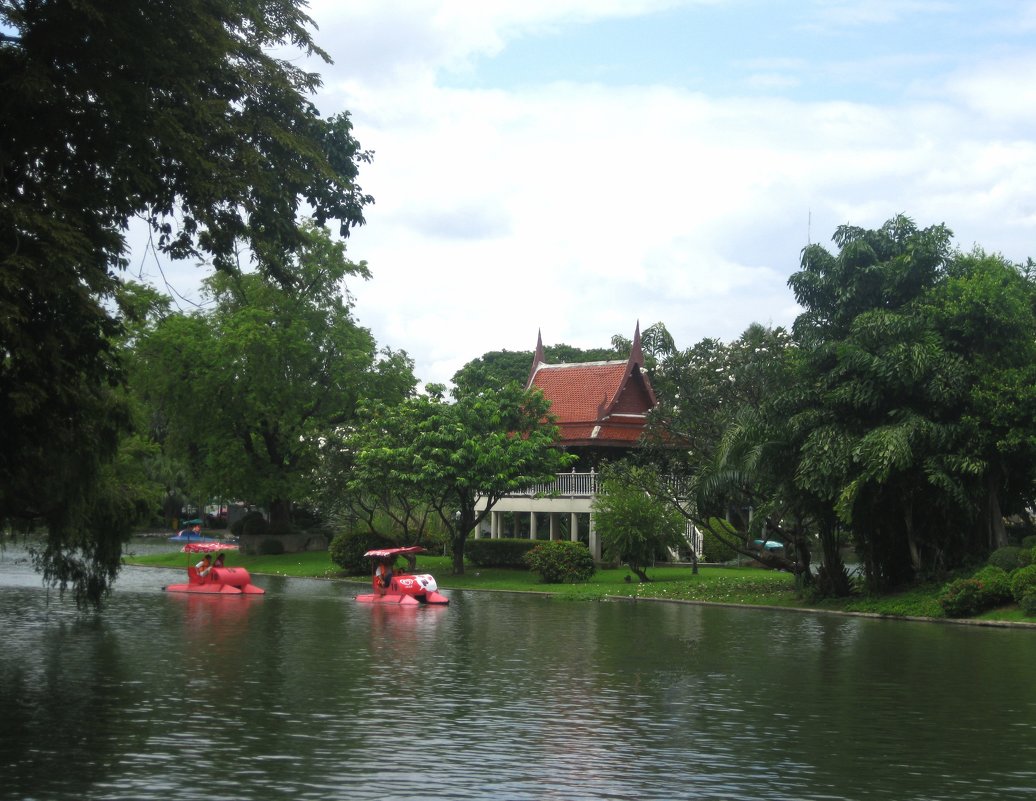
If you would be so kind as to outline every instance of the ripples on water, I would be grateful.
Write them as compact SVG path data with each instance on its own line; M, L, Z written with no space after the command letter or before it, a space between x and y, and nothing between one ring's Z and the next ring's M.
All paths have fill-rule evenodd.
M0 561L0 611L5 627L0 659L0 798L81 799L530 799L1032 799L1036 783L1029 767L1036 756L1036 696L1030 679L1036 634L648 603L569 603L528 596L451 593L451 607L408 609L355 604L356 585L259 577L267 596L231 599L166 595L158 590L178 573L127 569L105 613L82 616L35 582L10 579Z

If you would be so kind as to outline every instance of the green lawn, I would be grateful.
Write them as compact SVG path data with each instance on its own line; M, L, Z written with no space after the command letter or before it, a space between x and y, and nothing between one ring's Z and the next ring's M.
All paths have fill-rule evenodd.
M417 571L432 573L441 588L507 591L544 592L560 598L583 600L620 597L814 609L820 611L858 612L899 617L943 617L937 599L942 585L921 586L902 593L876 597L859 596L809 603L796 596L793 578L787 574L747 567L702 567L696 576L687 566L659 566L647 570L652 581L642 584L624 568L599 570L589 582L575 584L547 585L540 582L537 575L527 571L469 566L463 576L451 575L451 558L424 554L417 558ZM229 550L226 555L226 565L246 567L251 573L298 577L368 580L366 576L346 576L331 561L326 551L270 556L250 556ZM184 568L190 560L186 554L174 551L157 555L127 556L124 561L128 564ZM980 615L980 620L1036 623L1032 618L1024 618L1015 605Z

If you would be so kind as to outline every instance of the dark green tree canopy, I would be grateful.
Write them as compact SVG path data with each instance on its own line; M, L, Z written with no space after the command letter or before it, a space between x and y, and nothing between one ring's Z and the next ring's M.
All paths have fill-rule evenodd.
M257 273L235 276L217 274L206 282L217 304L211 312L169 316L139 347L146 362L145 385L155 411L168 422L165 446L189 462L199 481L211 493L265 504L273 521L288 521L291 503L305 497L318 463L319 444L338 428L353 423L359 402L376 398L393 404L412 394L416 381L407 355L378 351L372 333L356 324L340 287L347 275L367 275L366 264L346 261L343 247L320 228L306 226L307 246L292 270L291 290Z
M137 217L153 228L157 247L170 257L208 259L221 271L234 272L243 253L262 273L290 282L288 267L306 240L296 221L303 204L318 223L338 221L342 235L363 222L363 209L371 200L356 183L359 165L371 157L353 139L348 115L322 119L310 98L320 78L299 68L283 50L325 57L313 42L301 0L225 0L160 3L137 0L2 0L0 11L0 167L0 419L0 525L18 517L44 520L50 537L45 575L98 589L106 585L60 565L75 548L108 571L118 568L117 548L90 551L89 542L65 537L84 510L104 465L113 457L127 425L112 403L111 390L123 380L113 344L120 322L109 310L126 260L126 230Z

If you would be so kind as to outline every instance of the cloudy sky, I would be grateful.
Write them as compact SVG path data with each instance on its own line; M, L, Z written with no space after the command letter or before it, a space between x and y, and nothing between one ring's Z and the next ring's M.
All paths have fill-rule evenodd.
M875 227L901 211L923 226L945 222L965 250L977 244L1021 263L1036 251L1036 2L1017 0L322 0L311 0L317 40L336 63L319 67L325 84L315 101L325 116L349 109L359 142L376 155L359 182L377 201L348 243L350 258L367 260L374 278L351 286L358 317L381 344L410 352L420 380L446 382L460 366L489 350L531 350L541 329L545 344L606 347L612 336L662 321L683 349L705 337L736 338L752 321L788 326L798 311L786 283L808 241L829 244L836 225ZM174 278L188 296L190 279Z

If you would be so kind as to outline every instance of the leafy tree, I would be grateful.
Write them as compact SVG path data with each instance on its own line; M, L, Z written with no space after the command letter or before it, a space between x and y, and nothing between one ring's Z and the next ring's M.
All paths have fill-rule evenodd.
M676 353L675 341L663 322L657 322L644 329L641 336L641 344L645 359L645 367L649 372L655 370L659 363ZM613 349L618 357L622 357L629 353L632 346L632 341L624 336L616 333L611 339Z
M945 278L927 296L920 311L940 335L946 349L959 356L965 393L959 416L956 461L985 536L984 548L991 551L1008 544L1004 515L1022 515L1033 506L1033 490L1036 485L1036 365L1036 295L1031 267L1027 271L1000 258L976 249L966 254L956 254L947 266Z
M126 261L125 231L136 216L154 229L157 248L172 258L209 258L218 270L236 271L239 252L247 253L261 271L280 278L307 237L296 228L296 213L304 201L318 222L338 220L343 234L363 221L363 208L370 200L355 182L359 164L371 157L354 142L348 115L322 119L309 98L320 78L273 54L286 46L327 59L312 41L300 0L227 0L154 3L143 0L9 0L0 4L0 153L4 154L0 178L0 418L0 526L18 517L43 521L48 535L45 577L61 585L89 585L88 600L98 601L119 564L119 550L100 533L76 535L105 466L114 456L129 419L113 398L113 387L123 380L112 343L120 321L108 311ZM73 569L73 561L81 557L91 568Z
M809 542L801 527L790 527L785 524L793 518L786 500L780 500L773 490L782 477L780 466L768 452L761 411L786 384L793 355L788 331L753 324L735 341L728 343L706 338L688 349L668 354L656 370L652 381L661 402L652 415L646 458L671 479L640 487L658 497L665 497L674 508L728 550L756 559L756 554L745 546L750 535L784 539L787 553L762 555L775 567L791 570L809 579ZM713 526L713 519L730 517L734 526Z
M804 309L793 328L803 355L800 374L785 397L783 412L792 433L796 486L827 504L850 531L874 589L908 582L914 575L958 566L1006 542L1002 519L1005 510L1021 510L1031 493L1034 461L1033 434L1034 321L1032 284L1021 269L978 251L966 255L952 251L949 232L943 225L920 229L901 215L874 232L846 226L836 231L837 256L815 245L803 252L802 270L789 281Z
M431 504L446 529L452 546L454 574L464 573L464 548L467 538L501 497L551 479L572 460L556 448L557 429L548 416L547 402L540 392L527 393L515 382L500 390L486 389L476 394L462 394L451 404L442 399L443 387L430 387L431 394L409 398L395 405L374 401L364 403L360 417L364 422L343 440L343 447L353 452L352 484L360 486L382 485L393 487L396 495L405 495ZM475 507L480 499L486 502L485 509L477 513Z
M452 379L455 394L474 393L487 388L500 389L512 382L525 386L532 365L533 351L503 351L488 352L466 364L455 373ZM580 349L562 343L544 347L544 358L551 364L614 360L628 355L629 344L627 341L625 354L614 349Z
M601 488L593 503L595 526L601 538L604 555L624 563L643 582L650 581L645 569L668 548L677 548L681 543L685 524L682 516L661 498L645 492L641 487L646 483L653 483L651 478L637 480L636 474L644 468L631 468L620 473L606 470L602 476ZM624 480L623 475L631 472L635 480L631 482Z
M307 227L308 246L290 268L290 289L258 275L215 275L205 283L216 303L213 312L169 316L140 347L148 366L146 384L151 401L168 422L166 446L189 461L201 484L211 493L265 502L272 523L289 521L292 502L306 496L319 458L320 443L338 427L353 422L359 401L376 396L394 403L411 392L416 382L404 354L383 353L380 359L371 333L356 324L339 288L345 276L367 276L366 264L347 262L342 243L332 241L324 229Z
M804 311L795 322L794 333L802 352L799 376L783 399L796 461L795 486L826 504L850 531L874 589L907 582L922 565L937 559L947 532L956 529L954 518L966 514L956 480L945 461L963 388L960 359L948 351L935 330L917 310L917 305L938 282L951 253L949 230L942 226L919 229L902 215L873 231L843 225L833 237L840 250L835 256L816 244L803 250L802 269L788 281Z

